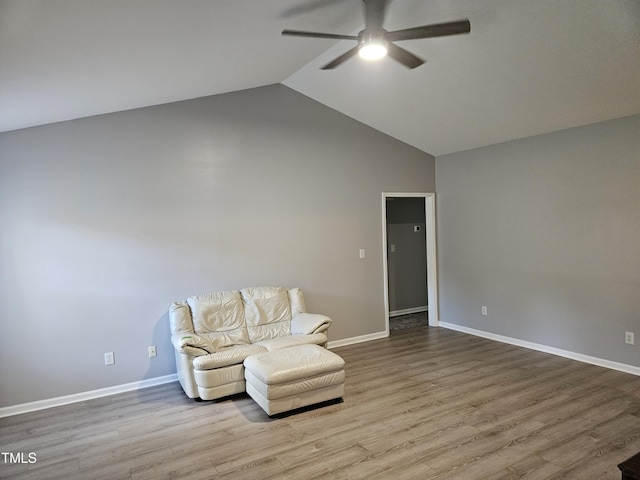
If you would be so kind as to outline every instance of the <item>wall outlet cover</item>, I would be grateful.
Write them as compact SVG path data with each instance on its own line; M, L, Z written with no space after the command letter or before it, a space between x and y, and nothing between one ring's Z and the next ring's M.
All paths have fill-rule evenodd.
M104 354L104 362L105 366L112 365L115 363L114 352L108 352Z
M625 332L625 343L627 344L634 345L635 342L634 337L634 332Z

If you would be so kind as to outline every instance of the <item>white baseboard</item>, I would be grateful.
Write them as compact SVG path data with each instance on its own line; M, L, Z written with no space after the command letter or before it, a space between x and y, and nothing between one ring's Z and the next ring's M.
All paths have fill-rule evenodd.
M136 382L110 387L64 396L5 407L0 407L0 418L31 412L74 403L121 393L173 382L178 380L177 374L173 374L165 376L153 378ZM329 342L327 346L331 348L349 345L387 337L389 334L385 331L381 332Z
M130 391L178 381L177 374L169 375L80 393L0 408L0 418L36 411ZM564 350L544 345L500 335L446 322L438 322L441 327L517 346L552 354L587 363L640 376L640 367L620 363ZM389 331L383 331L370 334L328 342L328 349L355 344L388 337Z
M388 337L390 333L387 331L380 332L339 340L328 342L328 349L344 346L355 344Z
M440 321L439 326L449 329L505 343L559 356L586 363L640 376L640 367L630 365L569 351L505 336L450 323Z
M392 311L389 312L389 316L391 317L410 314L423 312L428 311L428 306L418 306L420 307L415 307L407 309L398 310Z
M0 407L0 418L31 412L74 403L121 393L173 382L178 380L177 374L173 374L165 376L153 378L136 382L110 387L64 396L5 407ZM328 342L328 348L332 348L354 344L382 338L388 337L389 333L384 331L330 342Z
M0 408L0 418L36 411L69 404L126 392L150 387L173 382L178 380L177 373L165 376L152 378L126 384L120 385L64 396Z

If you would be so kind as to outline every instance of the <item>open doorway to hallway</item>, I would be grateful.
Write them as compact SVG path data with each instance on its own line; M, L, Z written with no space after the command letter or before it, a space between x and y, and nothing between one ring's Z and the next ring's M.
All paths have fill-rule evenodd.
M426 240L425 232L426 228L425 201L423 197L386 197L387 253L387 278L389 305L389 332L408 328L413 325L428 324L427 318L428 312Z
M438 324L435 234L435 195L428 193L383 193L383 232L384 250L385 301L387 333L414 327Z

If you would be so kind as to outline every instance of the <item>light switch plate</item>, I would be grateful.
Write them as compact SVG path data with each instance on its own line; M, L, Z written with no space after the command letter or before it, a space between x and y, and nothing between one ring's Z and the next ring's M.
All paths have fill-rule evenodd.
M627 344L634 345L634 332L625 332L625 343Z
M106 352L104 355L104 362L105 366L112 365L115 363L114 352Z

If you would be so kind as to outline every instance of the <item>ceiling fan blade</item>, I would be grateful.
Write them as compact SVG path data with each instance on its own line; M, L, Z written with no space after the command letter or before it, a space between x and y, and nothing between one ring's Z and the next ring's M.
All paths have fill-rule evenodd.
M322 70L333 69L352 57L357 54L360 47L356 46L337 58L332 61L321 68Z
M286 18L315 11L329 6L335 4L343 2L345 0L307 0L306 2L302 2L298 5L293 6L285 10L280 14L280 18Z
M317 38L339 39L354 40L358 40L358 36L348 35L334 34L318 32L313 32L293 30L283 30L281 35L290 36L310 37Z
M365 30L376 31L382 30L387 0L363 0L365 5Z
M390 42L387 47L388 49L387 55L410 69L416 68L426 62L412 53Z
M428 25L389 32L386 34L385 38L391 42L403 40L437 37L460 34L469 33L470 31L470 23L467 19L458 21L438 24Z

